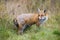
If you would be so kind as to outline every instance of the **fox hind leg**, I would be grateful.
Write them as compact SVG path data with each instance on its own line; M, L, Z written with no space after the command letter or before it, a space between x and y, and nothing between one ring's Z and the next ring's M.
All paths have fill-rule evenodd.
M18 34L23 34L24 29L26 28L26 24L22 26L23 27L18 29Z

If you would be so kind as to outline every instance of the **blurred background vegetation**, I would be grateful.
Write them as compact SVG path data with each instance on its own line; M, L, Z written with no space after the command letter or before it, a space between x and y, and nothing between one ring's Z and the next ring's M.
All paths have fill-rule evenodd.
M60 0L0 0L0 40L60 40ZM47 9L49 14L49 18L47 22L45 24L41 25L39 30L36 30L36 26L34 24L31 28L27 28L29 29L25 32L24 33L23 35L17 35L16 32L18 31L14 30L12 29L14 29L14 25L12 21L15 16L20 14L23 13L37 12L37 8L43 9Z

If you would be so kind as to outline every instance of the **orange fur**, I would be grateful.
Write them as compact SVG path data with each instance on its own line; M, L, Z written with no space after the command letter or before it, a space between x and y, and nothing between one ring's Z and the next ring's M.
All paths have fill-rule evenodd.
M47 14L42 11L39 12L41 13L31 13L18 15L14 20L16 20L14 22L18 24L18 33L23 33L23 29L24 30L26 25L32 26L30 25L36 24L38 27L40 24L40 19L45 16L46 16L47 19L48 15L49 14Z

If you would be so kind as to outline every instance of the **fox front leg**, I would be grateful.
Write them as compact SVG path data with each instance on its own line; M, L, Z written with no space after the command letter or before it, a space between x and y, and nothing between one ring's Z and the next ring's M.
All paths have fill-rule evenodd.
M40 26L40 22L37 22L36 25L38 28Z

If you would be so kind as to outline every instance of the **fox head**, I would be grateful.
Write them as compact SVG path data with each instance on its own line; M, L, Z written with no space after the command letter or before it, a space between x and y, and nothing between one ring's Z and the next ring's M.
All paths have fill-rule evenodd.
M40 10L38 7L38 17L40 24L41 24L48 20L48 15L47 10Z

